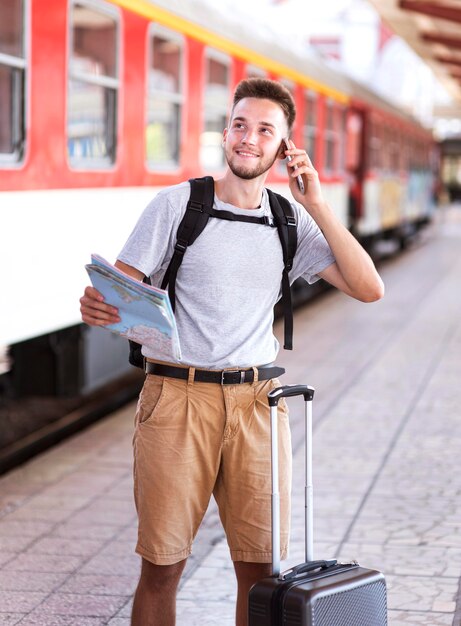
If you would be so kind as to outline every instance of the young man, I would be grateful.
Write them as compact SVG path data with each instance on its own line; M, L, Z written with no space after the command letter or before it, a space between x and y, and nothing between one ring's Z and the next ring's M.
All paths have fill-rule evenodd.
M147 377L138 403L134 441L134 483L139 522L137 551L142 557L141 577L134 598L132 626L173 626L175 622L176 590L199 525L212 494L216 497L238 581L236 625L247 625L247 594L253 583L270 573L271 549L270 526L270 441L267 393L280 383L269 376L279 348L272 331L273 307L279 296L283 259L277 228L211 218L196 242L186 252L176 280L176 316L183 355L182 363L160 364L154 351L142 349L147 361ZM296 110L290 93L279 83L264 79L247 79L237 86L228 127L223 132L223 146L228 166L223 177L215 181L215 209L256 216L271 215L264 184L269 170L276 160L291 156L288 166L291 193L299 204L293 205L297 221L298 245L290 278L301 276L312 282L320 276L350 296L369 303L383 296L383 284L369 256L337 219L323 198L318 176L306 152L289 141L288 151L282 140L289 136ZM147 274L159 286L173 251L177 229L190 195L189 182L161 191L147 207L117 259L116 266L140 280ZM285 404L280 405L280 428L282 523L282 559L287 555L291 461L290 435ZM117 310L105 303L96 290L88 286L81 300L82 321L95 326L118 322ZM241 384L222 384L222 370L247 370L240 375ZM303 177L305 192L298 190L296 175ZM217 382L201 382L211 371Z

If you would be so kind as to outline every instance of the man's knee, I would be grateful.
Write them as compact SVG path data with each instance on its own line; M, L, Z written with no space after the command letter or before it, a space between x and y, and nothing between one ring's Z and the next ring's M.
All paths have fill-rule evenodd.
M180 579L186 563L186 559L177 563L170 565L157 565L150 562L145 559L142 559L140 582L145 588L153 591L157 590L174 589L178 586Z
M234 564L235 573L239 584L250 586L261 579L271 575L271 563L260 563L237 561Z

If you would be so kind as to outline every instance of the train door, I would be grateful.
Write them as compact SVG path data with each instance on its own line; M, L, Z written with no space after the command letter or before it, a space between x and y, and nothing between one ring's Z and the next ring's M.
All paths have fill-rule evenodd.
M357 221L363 214L363 204L364 200L363 195L364 181L366 169L365 158L365 115L364 111L357 108L352 107L348 113L346 129L346 153L345 164L347 176L349 180L349 218L352 230Z

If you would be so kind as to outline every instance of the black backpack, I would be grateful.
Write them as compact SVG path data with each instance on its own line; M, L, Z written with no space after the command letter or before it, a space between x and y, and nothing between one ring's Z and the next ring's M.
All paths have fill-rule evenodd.
M179 224L174 252L163 279L161 289L168 289L172 309L175 310L175 285L177 273L188 246L193 244L205 227L210 217L229 220L260 224L277 228L282 246L284 265L282 277L282 298L284 317L284 349L292 350L293 318L289 273L292 267L297 245L297 225L290 202L279 194L267 189L272 216L259 217L238 215L228 211L221 210L217 211L213 209L214 197L214 181L212 177L208 177L190 179L191 191L186 210L182 220ZM140 344L130 340L129 362L135 366L144 368L144 361ZM150 283L150 279L146 277L143 281Z

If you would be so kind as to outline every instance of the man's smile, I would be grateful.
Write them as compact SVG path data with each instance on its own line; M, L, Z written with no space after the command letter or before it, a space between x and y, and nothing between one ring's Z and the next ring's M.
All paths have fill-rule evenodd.
M235 151L239 156L246 157L251 157L255 158L259 157L259 154L247 151L248 150L239 149Z

